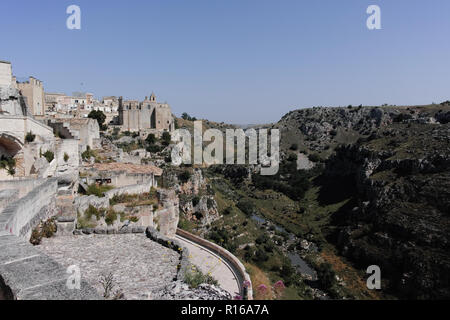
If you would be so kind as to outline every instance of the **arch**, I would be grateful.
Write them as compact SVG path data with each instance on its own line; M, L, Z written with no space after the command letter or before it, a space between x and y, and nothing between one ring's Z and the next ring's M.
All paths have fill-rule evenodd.
M16 137L10 134L6 133L0 133L0 156L3 155L10 157L13 157L18 154L23 147L23 143Z

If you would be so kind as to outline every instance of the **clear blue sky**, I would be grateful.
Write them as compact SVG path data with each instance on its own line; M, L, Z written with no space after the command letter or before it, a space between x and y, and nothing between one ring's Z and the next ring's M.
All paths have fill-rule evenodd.
M3 0L0 11L0 60L12 61L15 75L22 77L32 75L44 81L46 91L71 93L75 91L90 91L98 97L109 95L121 95L127 98L142 99L154 91L160 100L169 102L177 116L185 111L196 117L241 124L278 121L288 111L299 108L317 106L404 104L423 104L450 99L450 1L446 0L371 0L279 0L139 0L115 1L59 0L21 1ZM382 11L382 30L369 31L366 27L366 10L369 4L378 4ZM82 30L76 31L66 29L66 8L72 4L80 5L82 12Z

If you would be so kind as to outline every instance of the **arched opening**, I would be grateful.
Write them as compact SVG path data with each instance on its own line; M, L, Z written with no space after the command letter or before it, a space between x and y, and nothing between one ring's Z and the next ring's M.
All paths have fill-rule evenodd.
M0 180L6 179L13 176L18 172L16 172L17 158L18 153L22 150L23 145L20 140L15 137L5 133L0 133Z
M8 157L13 157L22 149L23 145L20 141L20 140L13 136L8 134L2 133L0 133L0 158L3 154L3 156Z

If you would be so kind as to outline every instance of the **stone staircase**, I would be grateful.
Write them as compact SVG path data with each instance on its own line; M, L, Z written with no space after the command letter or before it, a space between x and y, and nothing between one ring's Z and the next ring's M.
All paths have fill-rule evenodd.
M76 209L74 205L74 196L72 195L59 195L56 200L56 204L58 211L58 217L72 218L76 218L77 217L77 213Z
M54 132L58 132L58 134L66 139L72 139L79 140L79 134L77 131L71 130L70 125L69 123L63 121L63 122L52 120L48 121L48 125L54 129Z

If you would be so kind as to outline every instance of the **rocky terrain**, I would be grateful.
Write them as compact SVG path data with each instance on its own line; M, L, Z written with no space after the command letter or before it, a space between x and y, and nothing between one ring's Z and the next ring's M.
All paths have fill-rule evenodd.
M355 188L351 201L334 215L334 223L338 226L336 232L336 241L343 255L348 256L359 265L377 264L381 266L389 288L404 298L450 298L450 288L448 280L450 269L449 241L450 221L450 125L398 124L382 130L377 134L354 145L338 148L336 154L328 161L325 176L329 179L337 179L344 185L354 184Z
M450 105L444 103L440 105L402 107L392 106L376 107L350 106L343 108L326 108L318 107L293 111L284 116L278 123L271 128L280 129L282 138L282 149L286 150L296 143L300 150L317 153L326 157L330 155L336 146L343 144L354 144L361 136L369 136L380 128L399 122L426 124L441 123L448 123Z
M157 300L232 300L231 295L226 291L216 286L207 284L202 284L198 286L200 287L194 289L189 287L188 285L180 281L177 281L167 286L156 293L152 297L152 299Z
M450 271L449 239L450 225L449 215L450 209L450 128L449 124L450 108L448 102L440 105L409 107L372 107L318 108L292 111L273 127L282 130L282 147L285 158L297 149L307 155L316 154L324 167L324 171L314 178L313 185L320 189L318 200L320 206L336 204L345 201L345 205L332 212L330 220L322 227L322 231L329 241L338 248L339 254L350 259L358 269L364 270L371 265L380 265L383 275L383 293L397 297L418 299L441 298L450 298L450 285L448 275Z

